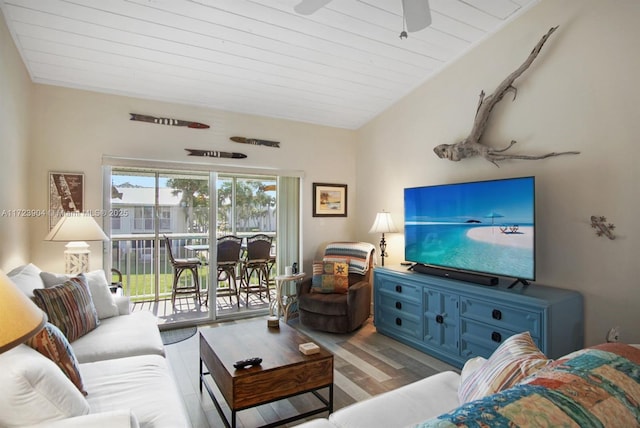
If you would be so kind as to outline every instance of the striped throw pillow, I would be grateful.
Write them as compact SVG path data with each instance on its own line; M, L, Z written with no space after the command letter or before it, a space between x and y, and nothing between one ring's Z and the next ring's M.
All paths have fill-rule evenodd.
M458 395L461 403L466 403L495 393L511 387L552 362L540 351L528 331L510 337L501 344L484 364L462 381L458 391Z
M96 328L99 323L96 310L89 290L85 276L81 274L53 287L34 290L35 301L42 310L47 313L49 321L60 329L67 339L71 342Z

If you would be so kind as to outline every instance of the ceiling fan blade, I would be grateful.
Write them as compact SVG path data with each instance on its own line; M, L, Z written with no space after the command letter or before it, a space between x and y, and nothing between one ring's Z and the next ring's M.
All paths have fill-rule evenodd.
M422 30L431 24L431 15L428 0L402 0L403 12L407 31L412 32Z
M312 14L333 0L303 0L293 8L299 14L306 15L310 15Z

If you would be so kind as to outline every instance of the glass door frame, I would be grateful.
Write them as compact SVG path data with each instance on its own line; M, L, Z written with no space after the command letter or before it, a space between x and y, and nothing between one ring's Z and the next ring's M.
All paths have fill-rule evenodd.
M297 170L286 170L244 167L210 164L164 161L143 159L125 158L105 155L102 160L103 190L103 207L109 207L111 203L111 174L113 168L138 168L159 171L192 171L196 170L209 174L209 192L212 202L209 208L209 224L215 227L209 227L209 243L216 243L217 217L217 174L233 174L250 176L255 175L259 176L288 177L298 178L301 182L304 177L304 172ZM217 253L214 245L210 245L210 260L214 260L213 264L209 264L208 280L210 285L216 284L217 279L215 261ZM103 267L107 273L111 268L111 245L109 240L103 244ZM298 235L298 260L302 260L302 203L298 204L300 228ZM212 310L208 309L208 317L195 319L192 323L204 323L216 321L219 317L216 309ZM255 311L225 315L223 319L230 319L256 315ZM209 286L207 290L209 301L215 301L216 296L215 287ZM103 227L108 236L111 236L111 222L103 218ZM159 258L157 253L155 259L159 265ZM156 252L160 251L156 241Z

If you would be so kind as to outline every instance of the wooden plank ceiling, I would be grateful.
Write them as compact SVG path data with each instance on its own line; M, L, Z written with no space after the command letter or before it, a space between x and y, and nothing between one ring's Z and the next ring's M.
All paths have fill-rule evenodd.
M402 21L401 0L334 0L310 16L297 15L293 9L300 0L0 0L0 8L33 82L186 104L351 129L359 128L468 50L540 0L429 0L433 24L401 41Z

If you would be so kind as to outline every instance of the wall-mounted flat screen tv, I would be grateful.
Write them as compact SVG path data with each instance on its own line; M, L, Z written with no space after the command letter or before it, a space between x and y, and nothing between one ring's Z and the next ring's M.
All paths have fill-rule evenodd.
M535 177L530 177L515 178L409 188L404 190L405 260L424 265L526 280L535 280Z

